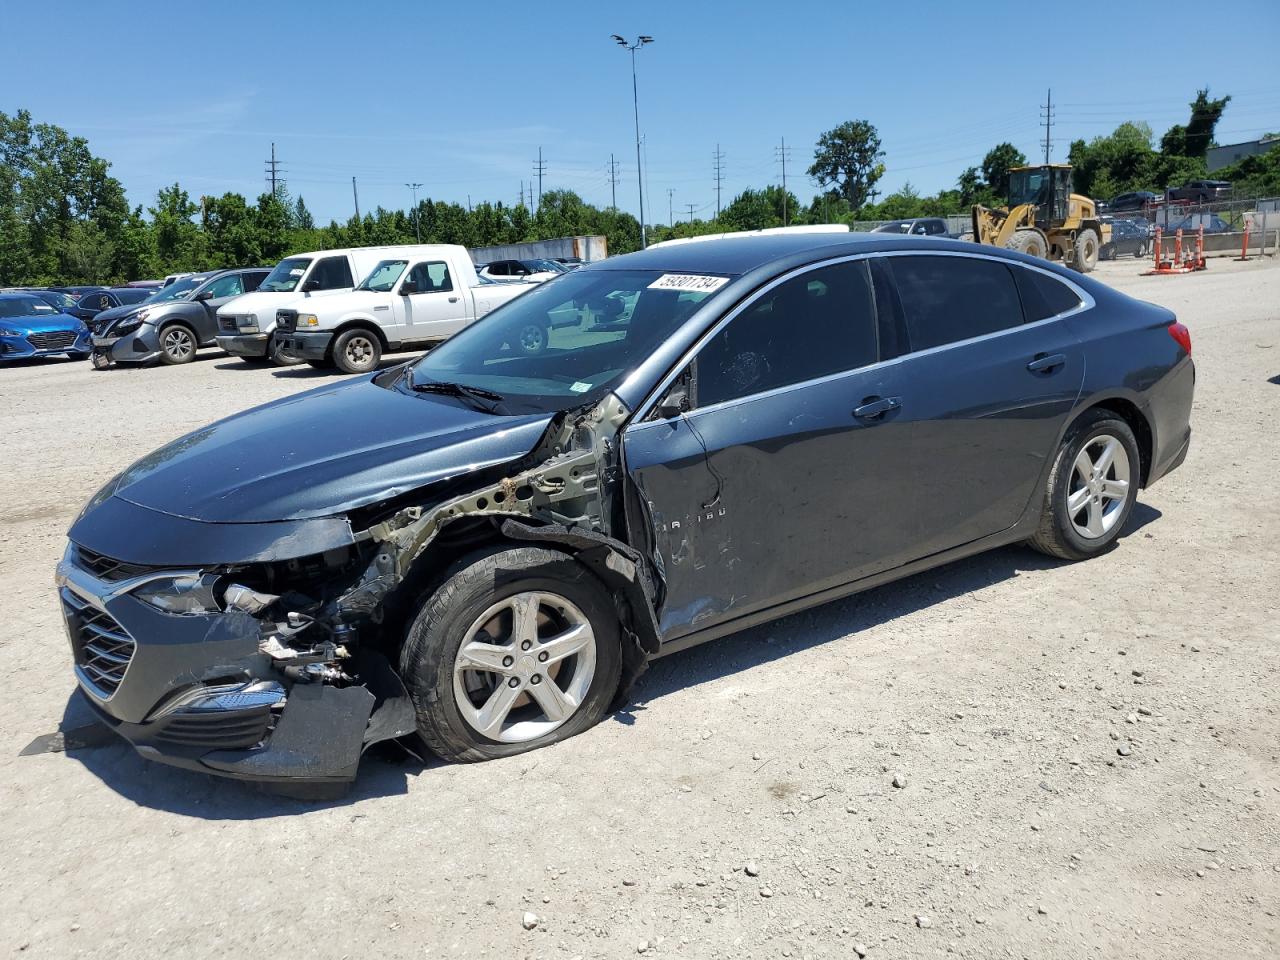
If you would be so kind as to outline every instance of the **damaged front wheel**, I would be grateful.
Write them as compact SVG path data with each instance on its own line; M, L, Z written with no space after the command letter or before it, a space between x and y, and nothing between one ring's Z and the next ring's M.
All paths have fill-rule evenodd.
M569 555L543 548L520 547L479 557L457 571L429 597L411 625L402 656L402 674L416 707L419 732L433 752L448 760L473 761L510 755L563 740L589 728L603 717L620 681L621 659L617 614L607 593L591 573Z

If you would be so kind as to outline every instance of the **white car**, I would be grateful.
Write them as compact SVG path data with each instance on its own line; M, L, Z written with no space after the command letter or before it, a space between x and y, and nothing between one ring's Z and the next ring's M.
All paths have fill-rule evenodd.
M493 261L478 269L479 276L498 281L520 281L538 283L557 277L570 270L564 265L548 259L527 259L523 260L510 259Z

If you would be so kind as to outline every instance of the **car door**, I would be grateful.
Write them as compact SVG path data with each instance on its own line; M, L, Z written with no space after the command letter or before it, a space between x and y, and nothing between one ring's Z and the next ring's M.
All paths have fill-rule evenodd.
M769 285L724 320L699 349L659 407L667 411L632 424L624 433L624 459L665 572L667 594L660 621L664 641L834 587L900 563L915 538L911 491L910 427L900 415L906 392L899 365L882 362L898 351L892 329L882 329L865 258L814 267ZM688 412L677 413L676 395L688 390ZM635 312L645 309L643 292Z
M920 526L919 555L925 556L982 538L1013 526L1038 490L1038 482L1082 387L1086 359L1081 343L1058 317L1079 309L1086 300L1080 291L1044 271L995 258L963 254L888 256L907 333L909 352L900 362L911 385L916 513Z
M218 333L217 310L235 297L242 295L245 291L242 274L230 273L213 279L197 298L203 309L193 317L200 345L211 344Z
M464 327L467 321L466 308L461 291L457 290L449 266L444 260L418 261L408 271L400 283L395 313L400 326L400 338L405 342L420 342L446 338Z

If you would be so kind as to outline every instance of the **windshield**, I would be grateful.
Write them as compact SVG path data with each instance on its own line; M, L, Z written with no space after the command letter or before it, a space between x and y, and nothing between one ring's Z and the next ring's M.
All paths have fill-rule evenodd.
M186 299L188 295L207 278L203 276L195 277L188 276L177 280L148 297L144 302L148 304L152 304L181 299Z
M407 265L407 260L384 260L379 263L365 280L355 289L379 292L388 292L392 289Z
M0 299L0 317L19 317L56 314L58 310L36 297L15 297Z
M76 306L78 302L67 294L55 291L46 291L35 295L40 299L60 310L65 311Z
M1008 202L1011 208L1026 203L1038 205L1045 203L1048 198L1048 176L1042 170L1023 170L1011 172L1009 176L1009 193Z
M308 258L288 258L280 262L271 272L258 288L259 291L272 292L293 292L302 279L312 261Z
M562 265L550 260L544 259L523 260L521 262L524 266L529 269L536 272L552 272L561 273L568 272Z
M421 385L434 381L459 384L501 395L500 413L550 412L592 402L615 387L709 297L724 281L705 292L652 287L663 275L658 271L585 269L571 272L514 299L428 353L413 368L413 383Z

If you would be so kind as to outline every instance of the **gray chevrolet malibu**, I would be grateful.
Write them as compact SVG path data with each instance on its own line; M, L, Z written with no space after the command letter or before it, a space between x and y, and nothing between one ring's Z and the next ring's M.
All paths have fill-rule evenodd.
M1184 461L1195 377L1189 332L1170 312L1038 259L988 247L888 234L733 237L652 249L580 268L505 305L418 360L255 408L200 429L143 458L106 483L77 518L56 577L80 690L101 718L149 758L209 773L329 791L350 783L369 743L416 734L439 756L460 762L508 756L585 732L625 697L649 660L994 547L1020 542L1065 561L1085 561L1116 546L1139 493ZM521 351L520 331L533 321L551 330L545 351Z

